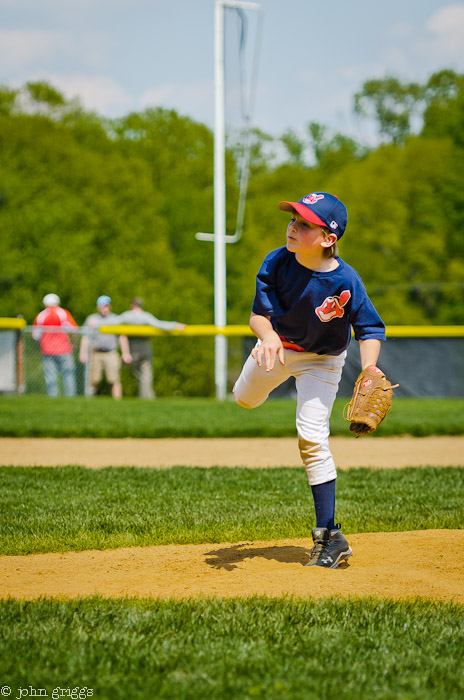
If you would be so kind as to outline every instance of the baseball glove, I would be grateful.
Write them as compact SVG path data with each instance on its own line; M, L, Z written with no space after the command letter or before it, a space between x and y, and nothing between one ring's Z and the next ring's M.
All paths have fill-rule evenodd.
M356 437L370 433L376 430L391 408L393 394L392 389L400 385L392 385L381 370L375 366L369 366L360 373L356 381L350 402L345 406L343 414L344 419L350 422L350 431L356 433Z

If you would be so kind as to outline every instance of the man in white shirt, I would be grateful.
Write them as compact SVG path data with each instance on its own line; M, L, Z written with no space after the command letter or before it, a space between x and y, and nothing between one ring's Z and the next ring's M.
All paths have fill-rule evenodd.
M139 397L150 399L155 397L153 386L152 346L150 337L142 336L129 336L129 349L131 357L131 367L133 374L137 380ZM150 326L164 330L181 330L185 328L185 324L174 322L165 321L158 319L152 314L143 310L143 300L139 297L135 297L131 303L131 309L122 313L117 321L121 324Z

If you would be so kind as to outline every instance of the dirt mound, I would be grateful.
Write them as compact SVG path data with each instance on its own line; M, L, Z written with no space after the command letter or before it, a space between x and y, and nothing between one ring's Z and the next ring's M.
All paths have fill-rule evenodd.
M305 566L312 543L309 539L190 545L172 545L99 551L91 551L0 557L0 596L32 599L42 596L74 598L82 596L180 598L203 596L224 597L262 595L273 597L287 595L321 597L330 595L383 596L396 599L419 597L464 603L462 576L464 565L464 531L430 530L409 532L356 534L348 537L354 553L347 563L335 570Z

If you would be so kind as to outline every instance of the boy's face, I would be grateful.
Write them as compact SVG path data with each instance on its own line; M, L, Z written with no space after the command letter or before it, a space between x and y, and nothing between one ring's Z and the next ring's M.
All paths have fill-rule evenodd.
M287 249L291 252L304 254L307 253L313 253L319 251L322 255L324 236L322 227L310 223L301 217L298 213L294 212L287 228Z

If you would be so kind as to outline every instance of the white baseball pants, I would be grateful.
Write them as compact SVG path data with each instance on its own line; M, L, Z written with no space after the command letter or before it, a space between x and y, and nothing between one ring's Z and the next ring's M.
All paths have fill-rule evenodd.
M257 407L266 401L270 392L291 376L295 376L297 393L296 425L298 434L300 454L311 486L336 479L336 470L333 458L329 448L329 421L347 351L338 356L319 355L312 353L285 350L285 365L281 365L277 357L274 368L267 373L264 364L259 368L255 359L249 356L233 389L235 400L241 406L249 409Z

